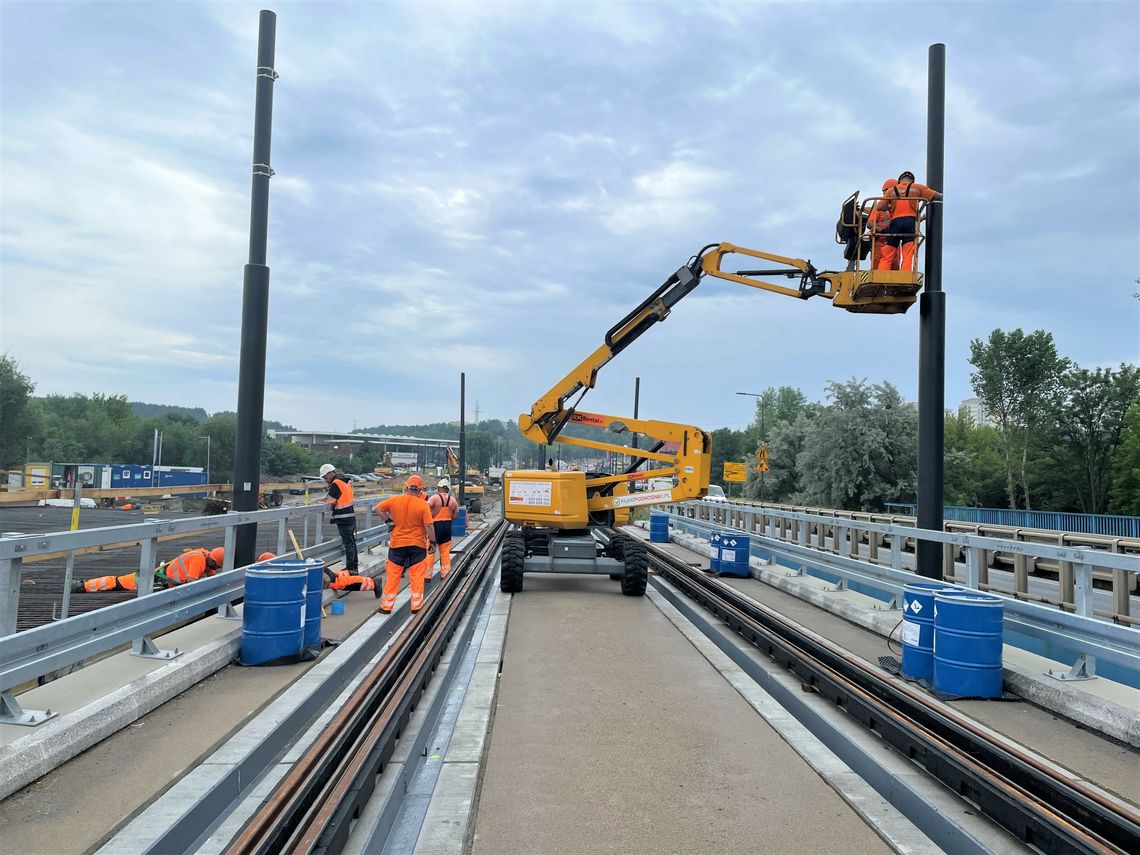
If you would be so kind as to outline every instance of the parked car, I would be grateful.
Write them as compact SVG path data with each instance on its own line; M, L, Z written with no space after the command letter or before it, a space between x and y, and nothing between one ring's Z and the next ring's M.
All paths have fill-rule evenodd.
M707 493L704 498L709 501L720 502L727 502L727 498L723 489L723 488L718 485L710 485Z

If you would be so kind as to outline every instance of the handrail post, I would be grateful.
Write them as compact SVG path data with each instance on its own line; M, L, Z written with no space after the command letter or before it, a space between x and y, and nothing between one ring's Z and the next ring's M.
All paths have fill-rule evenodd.
M151 536L141 541L140 560L136 597L143 597L153 593L155 580L154 571L157 566L158 527L156 523L152 528ZM169 660L181 655L182 651L176 648L172 650L161 650L147 634L132 641L132 655L150 659Z
M1076 576L1075 593L1076 614L1090 618L1094 617L1093 594L1093 566L1088 563L1077 563L1074 568ZM1066 681L1092 679L1096 676L1094 656L1081 653L1068 671L1051 671L1047 673L1056 679Z
M279 556L284 554L288 551L287 534L287 518L283 515L278 522L277 543L277 547L276 552Z

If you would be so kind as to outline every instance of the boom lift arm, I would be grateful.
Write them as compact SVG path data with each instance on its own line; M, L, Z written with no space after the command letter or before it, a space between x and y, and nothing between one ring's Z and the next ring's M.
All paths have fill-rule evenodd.
M820 296L849 311L869 313L902 313L914 303L922 282L921 274L909 271L850 270L841 272L817 270L808 260L793 258L724 243L707 245L607 332L601 345L533 404L530 412L520 415L518 422L523 437L542 445L558 442L626 455L631 452L627 446L573 437L560 437L567 424L583 424L619 433L634 432L658 441L652 449L637 452L640 458L627 472L586 479L590 517L622 505L647 504L702 497L709 487L711 439L706 432L695 426L585 412L576 409L587 391L595 386L599 370L656 324L665 320L677 303L694 290L704 276L712 276L781 295L803 299ZM675 490L616 497L614 488L617 484L663 476L677 476ZM726 257L736 255L773 262L777 268L731 271L721 269ZM799 280L798 287L777 284L758 277L785 277ZM859 239L863 228L857 206L852 208L858 227L850 229ZM660 466L646 471L635 471L647 459Z

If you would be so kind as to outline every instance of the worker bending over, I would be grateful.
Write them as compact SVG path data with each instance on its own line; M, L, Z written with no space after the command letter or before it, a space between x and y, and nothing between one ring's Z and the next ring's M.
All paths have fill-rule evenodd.
M914 271L915 240L917 229L917 204L920 200L930 202L942 200L942 194L934 189L915 183L914 173L905 170L899 177L894 187L889 190L884 189L884 197L876 204L876 211L887 211L890 217L887 241L876 269Z
M374 508L380 515L382 522L392 521L387 558L386 575L379 611L389 615L394 608L401 576L405 570L409 571L411 594L411 610L414 614L422 608L424 597L424 572L431 566L426 558L429 551L434 552L435 533L431 512L422 496L424 484L418 474L407 478L404 494L391 497L380 502Z
M428 498L427 503L432 516L435 539L438 549L441 577L445 579L451 570L450 553L450 546L452 538L452 521L457 518L459 510L458 502L450 493L450 481L445 477L438 482L437 492ZM433 557L429 562L426 576L431 579L435 562Z
M326 500L332 509L331 519L337 527L345 553L345 569L350 573L355 574L358 568L358 554L355 536L356 522L354 506L354 492L350 483L345 479L338 477L334 467L326 463L320 467L319 473L329 486Z

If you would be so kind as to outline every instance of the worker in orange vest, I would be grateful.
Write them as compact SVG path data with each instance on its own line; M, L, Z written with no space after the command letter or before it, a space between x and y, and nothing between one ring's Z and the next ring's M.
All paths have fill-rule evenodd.
M209 551L201 548L186 551L165 564L158 575L169 585L180 585L199 580L204 576L211 576L215 574L218 568Z
M326 500L332 509L332 520L337 527L345 553L345 570L354 575L358 568L358 554L355 536L356 521L354 505L354 492L350 483L345 479L338 477L335 468L327 463L320 466L319 474L328 484L328 495Z
M891 218L890 210L880 209L877 204L869 213L867 219L868 236L870 237L872 249L871 256L871 270L878 269L884 249L887 245L887 235ZM898 184L897 179L887 179L882 186L884 196Z
M373 591L376 597L380 597L380 591L376 585L376 580L371 577L351 574L346 571L335 571L330 568L326 567L324 571L329 580L329 588L333 590L360 591Z
M407 478L404 494L388 498L377 504L373 510L379 513L382 521L392 521L386 567L386 576L379 611L389 615L394 608L401 577L405 570L409 571L411 594L411 610L414 614L421 609L424 601L424 573L430 566L427 555L435 549L435 532L431 512L422 495L425 483L417 474Z
M876 208L890 213L887 243L876 269L914 271L915 242L917 230L917 205L919 201L933 202L942 200L942 193L924 185L915 183L915 175L909 171L904 171L899 177L895 186L877 203Z
M450 493L450 481L445 477L440 479L437 485L437 492L428 498L427 502L433 518L433 525L439 557L441 578L445 578L451 571L450 548L452 536L452 521L457 518L459 510L458 502ZM433 556L428 566L427 575L430 580L433 573L435 560Z

